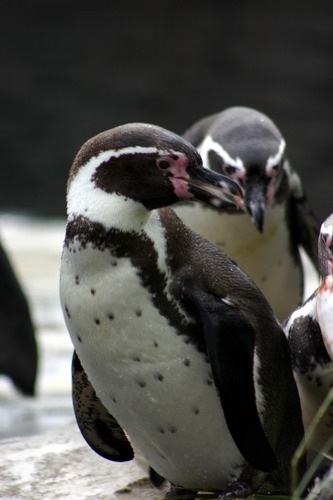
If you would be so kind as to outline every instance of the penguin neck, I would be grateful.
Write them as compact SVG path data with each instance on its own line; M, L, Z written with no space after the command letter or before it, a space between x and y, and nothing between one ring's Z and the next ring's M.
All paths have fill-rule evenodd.
M107 230L114 228L125 232L140 231L148 224L150 219L155 217L156 210L149 211L142 203L117 193L108 193L92 185L83 191L73 183L69 190L67 197L67 205L68 221L72 220L80 216L82 216L89 220L100 224Z
M82 219L92 224L100 224L106 232L113 230L123 233L137 233L149 238L152 242L157 252L158 258L158 267L163 273L168 273L166 253L167 251L165 228L160 216L160 212L158 209L152 210L148 210L143 204L132 199L116 193L107 193L98 189L86 190L85 196L79 196L77 192L71 188L68 193L68 225L74 227L72 236L81 233L81 224L74 224ZM164 208L165 211L170 209Z

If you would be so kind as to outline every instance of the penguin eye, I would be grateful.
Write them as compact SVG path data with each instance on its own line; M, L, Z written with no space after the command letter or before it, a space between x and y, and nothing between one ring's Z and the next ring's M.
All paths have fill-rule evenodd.
M274 165L270 168L274 171L278 171L281 167L281 164L279 163L279 164Z
M276 175L281 171L282 171L283 167L283 162L280 162L275 165L272 165L267 172L267 175L270 177L272 177Z
M170 162L168 160L162 159L158 159L157 162L157 166L162 170L167 170L170 166Z
M230 176L234 174L236 171L236 167L230 165L224 164L223 166L223 170L225 174Z

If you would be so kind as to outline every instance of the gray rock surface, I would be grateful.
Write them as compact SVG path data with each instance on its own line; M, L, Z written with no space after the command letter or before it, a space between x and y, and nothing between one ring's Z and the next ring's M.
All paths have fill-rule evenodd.
M100 457L91 450L80 435L75 422L62 427L39 435L2 441L0 447L1 460L0 499L33 500L51 500L55 499L82 500L86 499L111 500L155 500L162 496L160 492L151 486L146 474L145 468L137 461L122 463L110 462Z

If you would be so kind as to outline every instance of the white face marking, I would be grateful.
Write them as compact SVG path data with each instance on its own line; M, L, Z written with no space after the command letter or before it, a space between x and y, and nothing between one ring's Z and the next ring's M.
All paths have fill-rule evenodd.
M155 147L151 147L133 146L115 150L104 151L90 159L85 165L81 166L71 183L69 189L67 196L67 211L69 220L77 215L82 215L87 217L91 220L101 223L107 228L114 227L123 230L140 230L143 223L148 217L146 209L139 203L115 193L108 193L97 187L92 180L92 176L100 165L108 161L112 158L118 158L124 155L133 154L148 154L155 153L161 155L174 154L179 156L183 154L172 150L169 151L161 150Z
M333 236L333 214L332 214L322 223L320 231L321 235Z
M152 154L167 155L174 154L178 155L182 154L173 150L161 150L154 146L145 147L136 145L138 146L129 146L116 150L111 149L106 151L103 151L97 155L89 159L86 165L90 164L97 168L101 164L108 161L113 157L118 158L125 155L136 154Z
M94 183L89 180L93 172L89 169L80 171L71 185L68 194L67 199L68 221L76 216L81 215L86 217L92 221L100 223L107 229L113 227L125 231L139 230L148 217L147 211L143 205L133 200L126 200L126 197L113 193L108 193L95 187Z
M213 149L223 160L226 164L234 167L245 173L245 168L243 162L239 157L233 158L229 154L218 142L214 141L210 135L208 135L201 144L197 148L203 160L203 164L206 168L209 163L208 158L208 152Z
M283 156L285 150L286 144L284 140L285 139L281 139L278 150L276 154L269 157L266 164L266 172L270 170L273 167L279 164Z

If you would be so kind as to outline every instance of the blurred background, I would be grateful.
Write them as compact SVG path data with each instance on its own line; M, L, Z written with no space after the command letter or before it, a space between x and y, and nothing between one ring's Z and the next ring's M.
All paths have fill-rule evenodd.
M61 314L58 297L58 270L65 224L65 188L69 168L77 151L85 140L103 130L131 121L151 122L181 133L193 122L206 115L236 105L254 107L270 116L286 137L289 158L302 177L307 194L320 222L333 211L331 188L333 159L333 1L305 2L300 0L272 2L261 0L230 2L219 0L147 0L143 2L100 0L36 0L24 1L12 0L1 5L0 26L1 75L0 80L0 141L1 163L0 200L0 236L30 304L39 350L37 398L20 397L10 384L0 385L0 438L38 432L73 418L70 396L70 367L71 347Z
M1 6L0 26L1 74L0 83L1 171L0 194L0 210L17 210L44 216L63 216L65 212L65 186L69 167L78 149L87 138L103 130L131 121L144 121L154 123L180 133L198 118L234 105L254 107L270 116L286 137L291 162L302 175L306 189L320 221L332 211L330 188L332 164L333 112L333 3L329 0L304 2L300 0L272 2L261 0L230 2L219 0L202 1L148 0L142 2L102 0L32 0L28 2L13 0Z

